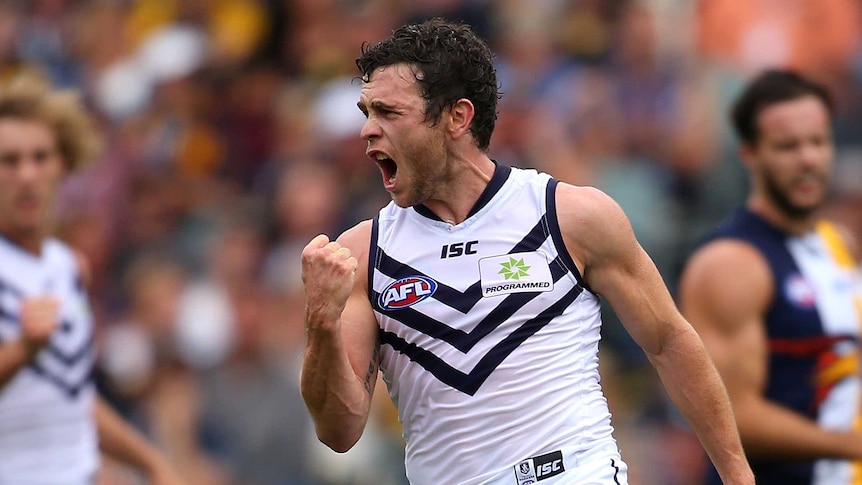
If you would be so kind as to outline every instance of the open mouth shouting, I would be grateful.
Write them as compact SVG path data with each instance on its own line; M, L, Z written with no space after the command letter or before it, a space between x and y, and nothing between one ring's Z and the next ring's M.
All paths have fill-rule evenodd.
M373 152L368 155L376 162L382 173L384 188L389 191L393 189L395 185L397 170L397 163L390 158L385 154L381 152Z

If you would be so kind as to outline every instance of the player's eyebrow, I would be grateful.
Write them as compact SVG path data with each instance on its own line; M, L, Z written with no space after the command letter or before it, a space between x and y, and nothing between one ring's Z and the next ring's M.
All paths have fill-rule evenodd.
M375 110L381 110L392 111L396 109L396 106L379 100L375 100L370 103L370 107ZM366 104L361 101L357 102L358 107L363 113L367 111Z

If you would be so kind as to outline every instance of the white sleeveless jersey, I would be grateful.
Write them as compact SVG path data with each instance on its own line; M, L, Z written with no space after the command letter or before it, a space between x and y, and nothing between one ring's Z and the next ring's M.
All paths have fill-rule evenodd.
M496 173L468 219L454 226L440 220L424 207L404 208L389 203L374 220L369 265L370 299L380 327L382 373L403 425L408 479L415 485L470 484L589 483L626 484L626 469L613 438L608 405L600 387L597 356L601 322L598 298L583 287L580 276L563 243L556 216L555 199L556 180L534 171L497 166Z
M19 320L21 302L25 297L53 295L60 301L59 326L49 342L30 364L22 368L0 391L0 484L31 485L79 485L92 483L98 466L98 447L93 413L95 392L91 379L93 360L93 328L86 294L80 280L76 261L70 250L59 241L49 240L44 243L41 256L32 255L0 236L0 344L12 340L20 333Z

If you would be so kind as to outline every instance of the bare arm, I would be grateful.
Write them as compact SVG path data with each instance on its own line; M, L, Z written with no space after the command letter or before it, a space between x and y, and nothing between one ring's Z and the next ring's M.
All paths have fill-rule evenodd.
M367 294L368 249L370 244L371 222L366 221L345 232L336 242L331 242L323 235L316 237L305 248L302 256L303 278L306 294L306 343L301 380L301 391L307 407L315 423L318 438L334 450L340 452L348 451L360 438L370 413L371 399L377 379L379 355L377 325Z
M150 444L135 430L129 425L101 398L97 397L94 411L99 441L100 449L107 454L125 464L145 473L154 485L180 485L185 483L163 454Z
M763 317L772 298L773 282L767 263L755 249L742 241L720 240L705 246L691 259L681 281L681 307L701 336L716 364L727 387L742 440L748 453L752 456L791 460L797 459L836 458L862 459L862 435L827 431L821 428L811 419L764 397L768 368L768 344Z
M557 196L560 224L567 245L590 287L608 300L633 338L643 349L658 373L671 398L695 431L726 484L754 484L754 478L743 451L725 388L700 338L678 311L655 265L636 240L628 220L619 206L606 195L595 189L573 187L561 184Z

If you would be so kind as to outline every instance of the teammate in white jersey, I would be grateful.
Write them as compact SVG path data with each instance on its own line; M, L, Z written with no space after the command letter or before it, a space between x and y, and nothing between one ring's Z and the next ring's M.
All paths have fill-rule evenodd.
M144 472L155 485L178 485L184 483L165 457L128 425L96 394L91 378L93 358L92 340L93 330L79 260L67 246L50 236L52 204L57 188L65 174L80 167L93 154L97 144L89 117L72 92L55 92L34 76L19 76L0 84L0 483L20 485L82 485L96 483L100 450Z
M768 71L753 79L733 107L732 120L741 141L740 154L751 176L750 192L746 204L715 231L693 255L684 272L680 288L682 309L703 337L726 383L743 441L759 484L843 485L862 482L862 434L859 427L862 414L862 376L860 372L860 335L862 331L862 276L858 262L840 228L821 219L821 208L826 200L834 147L832 139L832 101L825 87L792 71Z
M332 242L325 234L315 237L302 252L307 340L301 387L320 440L338 452L348 451L359 438L367 420L379 369L383 373L405 429L407 478L414 484L627 484L626 469L612 436L607 406L599 385L596 360L599 334L598 295L607 298L659 373L671 397L692 424L726 484L754 484L733 419L726 391L699 337L678 312L652 261L639 245L621 208L599 190L558 183L546 175L504 167L487 158L499 94L491 52L468 26L436 19L402 27L381 43L364 46L357 63L363 83L358 106L368 118L360 134L367 142L367 155L377 163L392 201L374 220L361 222Z

